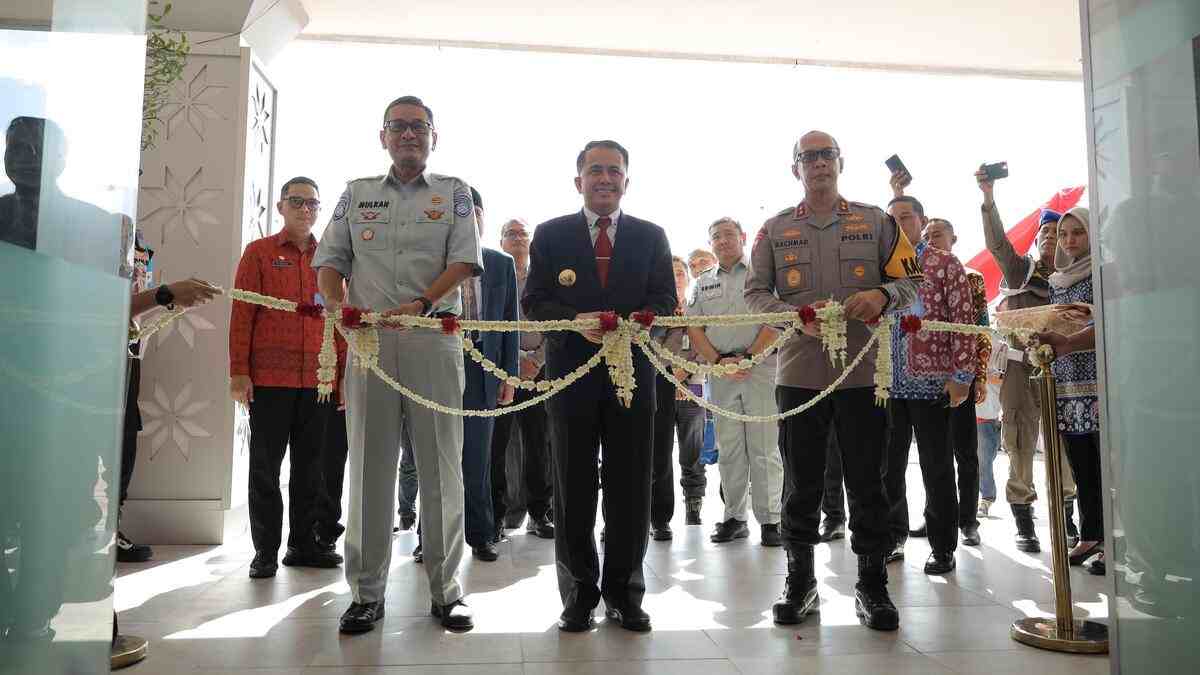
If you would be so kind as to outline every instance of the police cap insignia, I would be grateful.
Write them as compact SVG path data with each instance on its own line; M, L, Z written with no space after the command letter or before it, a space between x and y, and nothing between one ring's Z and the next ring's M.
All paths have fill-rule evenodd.
M465 217L469 215L472 209L470 196L464 187L463 188L455 191L454 196L454 212L459 217Z

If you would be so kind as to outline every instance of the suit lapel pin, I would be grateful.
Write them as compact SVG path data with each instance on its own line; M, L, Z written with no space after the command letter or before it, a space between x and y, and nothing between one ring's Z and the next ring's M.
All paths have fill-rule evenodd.
M561 286L568 287L573 286L576 281L576 274L574 270L568 268L561 271L557 278Z

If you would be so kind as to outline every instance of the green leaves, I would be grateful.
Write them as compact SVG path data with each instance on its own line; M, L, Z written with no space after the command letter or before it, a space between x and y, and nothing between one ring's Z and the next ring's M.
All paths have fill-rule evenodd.
M163 21L172 8L171 3L167 3L160 14L147 13L146 62L144 84L141 150L145 151L155 146L159 131L159 114L168 103L171 86L181 78L192 45L184 32L165 27Z

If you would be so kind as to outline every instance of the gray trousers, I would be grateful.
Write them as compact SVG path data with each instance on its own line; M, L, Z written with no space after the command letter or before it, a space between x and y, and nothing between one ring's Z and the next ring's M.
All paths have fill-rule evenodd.
M346 374L349 446L347 530L345 540L345 572L355 603L383 601L390 564L397 471L403 432L408 431L418 475L424 561L433 602L444 605L455 601L464 595L456 574L464 552L464 491L461 459L463 430L461 417L437 413L404 397L372 373L351 367ZM465 380L460 338L426 330L380 331L379 366L391 377L423 397L447 406L461 407Z
M725 504L724 519L746 520L747 500L751 502L755 517L759 524L780 524L784 468L778 444L779 423L746 423L715 415L717 440L720 448L718 465ZM775 397L775 363L758 364L752 371L749 378L739 383L729 378L710 378L711 401L716 405L732 411L750 415L768 415L778 412Z

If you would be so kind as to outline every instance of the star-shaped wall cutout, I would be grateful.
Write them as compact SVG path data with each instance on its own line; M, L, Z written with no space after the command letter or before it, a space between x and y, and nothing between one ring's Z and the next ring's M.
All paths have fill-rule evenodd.
M255 86L255 92L251 94L250 107L250 131L256 143L259 153L265 153L271 141L271 103L268 92L264 90L260 84Z
M139 401L139 406L148 419L140 434L150 437L151 452L150 459L154 460L169 441L173 442L185 460L190 460L190 439L195 438L210 438L211 434L192 419L197 414L209 407L210 401L191 401L192 383L186 384L172 400L161 384L156 381L154 385L154 394L152 399Z
M225 85L210 84L208 80L207 65L200 68L192 78L177 85L174 90L176 98L164 105L161 116L166 128L166 136L169 140L186 126L194 131L201 141L205 140L207 120L228 119L217 111L213 104L223 89L229 88Z
M143 187L142 190L152 197L161 205L138 218L143 226L157 220L163 220L162 243L166 243L168 232L181 223L196 244L200 245L200 226L217 226L220 221L208 206L223 190L216 188L204 188L202 178L203 167L197 169L185 182L181 183L168 165L164 169L163 186L153 187Z

